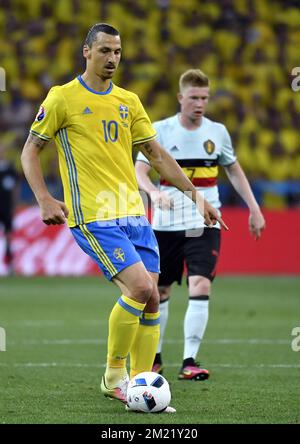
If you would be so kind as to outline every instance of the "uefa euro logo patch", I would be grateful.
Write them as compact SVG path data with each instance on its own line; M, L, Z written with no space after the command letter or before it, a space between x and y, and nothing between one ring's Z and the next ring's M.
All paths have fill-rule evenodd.
M42 106L40 106L39 110L36 116L35 120L39 122L45 117L46 111L45 113L45 108Z

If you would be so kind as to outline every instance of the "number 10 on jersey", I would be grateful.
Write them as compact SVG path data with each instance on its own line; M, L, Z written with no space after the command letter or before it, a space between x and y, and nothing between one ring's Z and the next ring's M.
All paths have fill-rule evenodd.
M106 120L102 120L103 129L104 133L104 138L105 142L110 142L108 141L115 142L116 142L118 138L118 124L116 121L112 120L107 122Z

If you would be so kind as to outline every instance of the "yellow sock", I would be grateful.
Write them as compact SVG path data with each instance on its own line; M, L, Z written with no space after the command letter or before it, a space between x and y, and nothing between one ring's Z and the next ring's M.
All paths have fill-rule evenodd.
M108 350L107 365L105 375L105 380L108 387L114 387L119 380L126 374L126 360L130 351L139 327L139 318L146 304L142 304L127 297L122 295L113 308L110 315L109 320Z
M140 323L130 354L130 379L142 371L151 371L159 340L160 330L159 312L154 313L144 313L140 319Z
M127 371L126 367L118 368L111 367L107 367L106 369L105 376L105 384L107 388L112 389L110 388L115 388L120 380L127 376Z

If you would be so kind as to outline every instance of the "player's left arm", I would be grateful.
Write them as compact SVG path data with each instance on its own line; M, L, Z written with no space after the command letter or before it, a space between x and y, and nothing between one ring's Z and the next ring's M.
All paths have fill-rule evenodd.
M209 204L197 190L188 178L183 172L181 168L174 158L167 153L155 139L135 146L144 154L149 161L152 167L163 177L182 192L188 192L188 196L193 200L202 216L204 216L205 224L211 227L218 221L222 227L228 230L228 228L216 209Z
M249 230L254 236L257 241L259 239L266 225L264 217L256 200L254 196L247 178L243 170L238 161L235 161L234 163L228 166L224 166L225 171L230 181L234 188L237 192L242 198L248 206L250 212L249 219Z

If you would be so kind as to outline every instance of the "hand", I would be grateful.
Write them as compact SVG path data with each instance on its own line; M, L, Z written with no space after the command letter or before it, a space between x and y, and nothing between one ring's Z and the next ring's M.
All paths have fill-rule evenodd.
M174 207L174 203L173 201L166 192L161 191L157 190L158 191L151 191L150 196L152 201L154 205L155 206L163 210L169 210Z
M253 211L250 211L249 222L249 229L252 235L254 235L256 241L257 240L261 237L262 232L265 228L266 225L265 220L259 208Z
M43 221L46 225L50 225L63 224L65 223L69 213L69 211L64 202L55 199L51 196L38 201L39 203L41 213L41 217Z
M204 216L203 214L205 226L206 225L211 228L218 222L219 222L222 227L226 230L229 230L228 226L225 223L221 217L218 212L218 210L213 207L207 202L205 200L204 207Z

